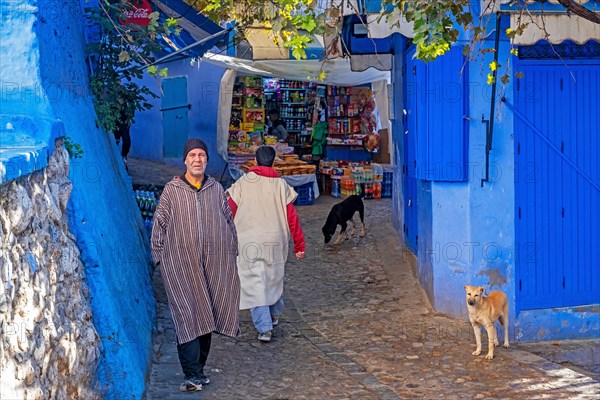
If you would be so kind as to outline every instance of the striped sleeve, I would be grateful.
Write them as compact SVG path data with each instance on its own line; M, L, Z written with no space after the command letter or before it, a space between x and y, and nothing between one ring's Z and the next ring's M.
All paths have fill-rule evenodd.
M235 248L237 254L238 244L237 231L233 219L233 215L231 210L229 206L227 197L225 193L223 193L222 200L222 211L224 215L228 225L232 233L234 239L233 248Z

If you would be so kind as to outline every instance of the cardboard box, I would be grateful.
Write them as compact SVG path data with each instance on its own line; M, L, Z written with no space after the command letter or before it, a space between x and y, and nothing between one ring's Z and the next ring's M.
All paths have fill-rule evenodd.
M389 132L387 129L383 129L378 132L380 136L379 148L377 153L373 153L373 161L377 163L385 164L389 164L391 159L390 154L390 143Z

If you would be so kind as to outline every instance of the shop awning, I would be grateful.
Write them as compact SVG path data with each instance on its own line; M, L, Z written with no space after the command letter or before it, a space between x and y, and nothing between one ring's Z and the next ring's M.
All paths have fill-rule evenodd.
M155 64L162 64L186 58L200 58L207 51L216 46L222 46L229 41L229 30L222 28L205 16L199 13L189 5L180 0L157 0L154 5L160 14L160 23L164 23L166 19L170 17L177 19L181 30L179 35L172 34L168 36L159 35L157 40L163 47L155 52L159 59Z
M518 14L511 14L511 28L516 29L519 25L519 21L529 23L522 34L515 37L514 42L515 45L532 45L541 40L547 41L553 44L559 44L568 40L580 44L584 44L590 40L594 40L600 42L600 24L596 24L590 21L576 15L531 15L521 19Z
M522 4L507 0L502 0L493 7L483 8L491 0L487 0L482 2L482 10L510 12L510 25L512 29L516 30L520 24L528 24L522 35L517 35L514 40L514 45L532 45L542 40L555 44L559 44L565 41L571 41L582 45L590 40L600 41L600 25L583 18L574 14L568 14L566 9L556 0L550 0L546 2L537 2L530 0L526 0L527 12L522 14ZM600 12L600 1L588 0L577 0L579 4L596 13Z
M315 81L322 67L326 74L323 84L346 86L358 86L382 80L390 82L390 71L382 71L372 68L359 72L352 71L350 59L316 60L271 60L253 61L216 54L206 53L202 59L202 61L228 69L232 69L243 75L258 75L268 77L274 77L302 81Z
M566 9L556 0L549 0L544 2L532 0L525 0L527 11L521 19L520 23L529 23L523 34L515 38L515 45L531 45L541 40L545 40L553 44L558 44L568 40L580 44L584 43L590 40L600 41L600 25L573 14L568 14ZM363 6L355 0L349 0L351 5L345 9L344 15L352 15L358 9L366 13L366 27L368 27L368 36L374 39L387 37L395 33L400 33L404 36L410 38L414 37L413 24L406 21L400 13L391 13L388 21L385 17L378 21L381 2L366 2ZM479 8L485 14L494 13L500 11L511 13L511 28L515 29L519 26L519 15L522 14L523 2L516 2L512 0L481 0ZM579 4L596 13L600 12L600 0L576 0ZM545 36L542 26L547 30L549 37ZM400 25L390 29L390 25L396 23Z

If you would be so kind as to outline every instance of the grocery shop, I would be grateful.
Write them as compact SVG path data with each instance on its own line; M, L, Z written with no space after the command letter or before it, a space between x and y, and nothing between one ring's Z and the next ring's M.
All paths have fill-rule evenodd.
M299 191L298 205L311 204L321 193L337 197L363 193L366 199L391 197L391 167L382 164L389 164L390 157L387 82L388 73L376 71L357 73L340 65L328 73L325 81L309 80L311 73L305 64L312 64L316 76L323 64L318 62L285 60L254 62L207 54L206 61L228 68L221 81L220 104L232 104L220 107L217 128L217 148L226 150L229 172L235 180L255 164L254 155L257 147L264 144L274 147L278 155L275 168L285 180ZM379 79L376 85L369 79ZM388 180L384 182L384 174Z

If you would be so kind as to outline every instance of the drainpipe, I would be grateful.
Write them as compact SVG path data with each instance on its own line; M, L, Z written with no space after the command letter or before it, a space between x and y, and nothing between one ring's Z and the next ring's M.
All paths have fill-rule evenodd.
M486 120L483 114L481 121L486 124L486 144L485 149L486 167L485 178L481 178L481 187L483 187L485 182L489 182L489 155L492 148L494 122L495 116L496 93L497 83L497 68L493 72L493 79L491 99L490 110L490 117ZM496 15L495 40L494 49L495 49L494 56L494 62L497 66L499 48L500 30L501 16L507 14L498 12Z

